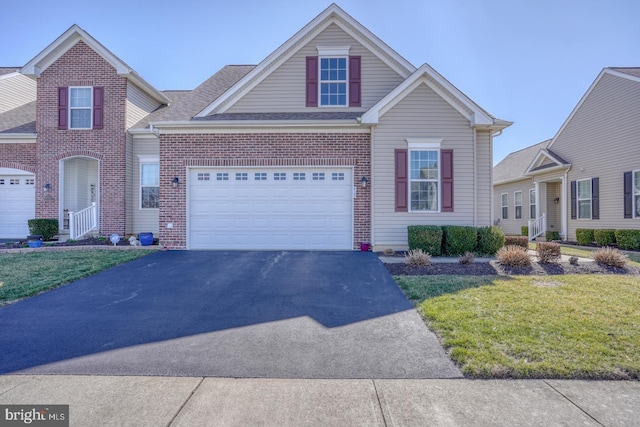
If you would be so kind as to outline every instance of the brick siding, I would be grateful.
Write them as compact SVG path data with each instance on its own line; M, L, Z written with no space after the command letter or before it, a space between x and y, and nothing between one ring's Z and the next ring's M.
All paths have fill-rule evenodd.
M370 241L371 220L370 215L371 206L370 187L362 188L359 181L364 176L370 179L370 135L365 133L248 133L244 134L206 134L160 135L160 244L169 248L186 248L186 226L187 166L310 166L316 165L331 166L352 166L354 171L354 184L358 190L354 202L354 249L359 248L359 243ZM171 183L172 177L178 177L181 185L175 189ZM165 226L170 222L174 224L171 230Z

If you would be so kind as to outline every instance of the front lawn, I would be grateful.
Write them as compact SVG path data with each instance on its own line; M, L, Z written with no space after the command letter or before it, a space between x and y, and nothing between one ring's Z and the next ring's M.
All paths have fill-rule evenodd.
M8 254L0 254L0 307L16 300L34 295L44 291L49 290L115 266L155 252L151 250L95 250L50 251Z
M405 293L417 306L429 327L441 337L452 358L458 363L466 376L481 378L545 378L640 379L640 277L628 275L566 275L562 276L519 277L489 276L472 277L464 276L395 276L396 280Z

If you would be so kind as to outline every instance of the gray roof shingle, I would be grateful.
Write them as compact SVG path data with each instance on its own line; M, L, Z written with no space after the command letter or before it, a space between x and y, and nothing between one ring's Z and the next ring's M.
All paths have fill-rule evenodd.
M36 100L0 114L0 133L36 133L36 125L35 121L36 117Z
M216 114L204 117L194 118L193 121L214 121L227 120L231 121L236 120L355 120L363 114L363 112L288 112L275 112L273 113L228 113Z
M522 177L525 170L533 160L539 150L545 148L552 141L550 139L511 153L496 165L493 169L493 182L498 183Z
M636 77L640 77L640 67L610 67L610 69L619 72L627 74Z

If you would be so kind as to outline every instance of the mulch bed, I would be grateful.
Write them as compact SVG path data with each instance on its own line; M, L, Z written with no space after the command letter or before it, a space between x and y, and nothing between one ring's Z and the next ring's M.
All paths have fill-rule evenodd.
M391 275L477 275L528 275L537 276L552 275L575 274L625 274L640 275L640 270L636 267L628 266L625 268L617 268L609 267L592 262L586 262L573 265L565 262L545 264L537 262L533 262L531 267L516 268L503 266L497 261L489 262L475 262L471 264L465 265L457 263L432 263L431 265L420 267L413 267L403 264L384 264Z
M75 246L113 246L113 244L108 240L93 237L75 241L67 241L63 242L51 241L43 242L43 247L48 246L62 247ZM0 249L10 249L23 248L27 246L27 241L18 242L9 244L0 244ZM121 240L117 244L117 246L130 246L128 239L121 237ZM153 245L158 245L158 239L154 237Z

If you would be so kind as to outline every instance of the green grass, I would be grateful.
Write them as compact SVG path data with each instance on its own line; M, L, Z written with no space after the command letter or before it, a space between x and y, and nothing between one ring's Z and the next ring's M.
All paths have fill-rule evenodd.
M37 252L6 254L0 254L0 307L16 300L32 296L44 291L49 290L115 266L155 252L151 250L97 250L82 250L47 252Z
M459 276L397 276L396 280L409 298L414 301L429 327L440 336L452 359L457 362L466 376L480 378L529 378L640 379L640 281L637 276L617 275L568 275L531 277Z

